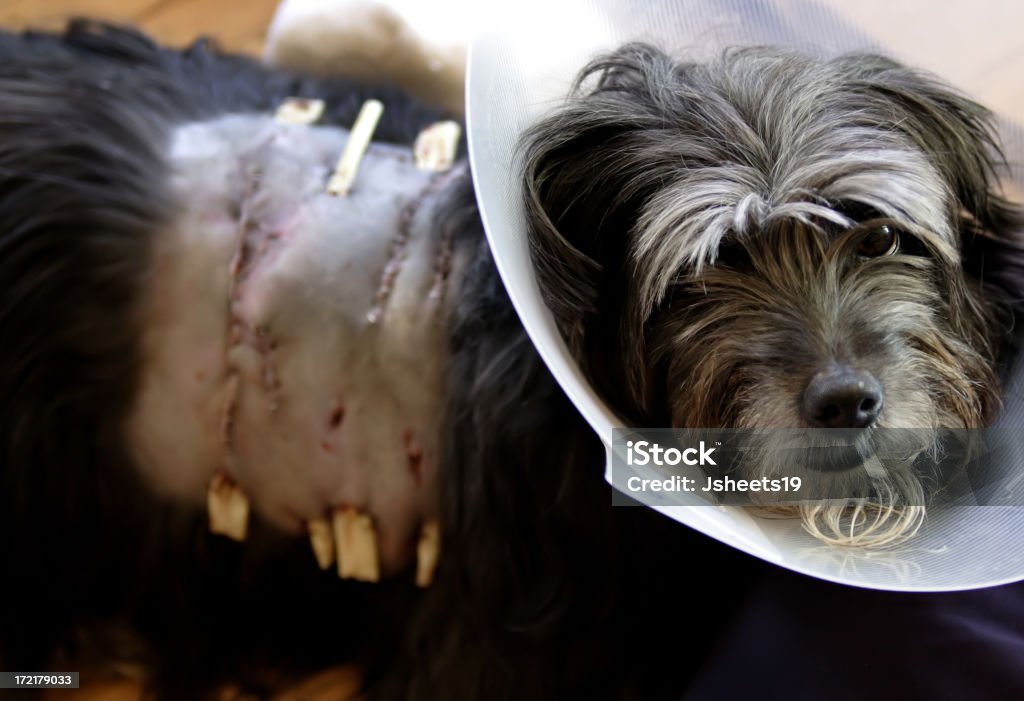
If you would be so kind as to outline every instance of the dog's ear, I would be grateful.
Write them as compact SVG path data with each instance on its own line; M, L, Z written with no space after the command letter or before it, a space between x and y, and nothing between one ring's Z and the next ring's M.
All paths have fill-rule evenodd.
M665 170L674 161L655 137L669 127L676 93L666 89L685 68L656 48L642 44L630 44L592 62L581 73L569 102L525 133L523 141L526 212L531 253L542 293L575 357L594 375L604 375L612 386L620 384L613 379L633 376L634 389L643 383L639 366L625 358L641 352L642 341L628 324L632 287L628 283L629 235L643 203L664 184Z
M998 287L1015 302L1024 301L1024 220L1019 209L1000 192L1000 175L1005 175L1006 162L996 135L992 112L932 76L910 69L883 57L848 56L836 60L850 72L851 84L869 99L882 101L893 116L893 127L913 138L950 187L956 199L952 215L960 217L959 232L965 270L985 284Z

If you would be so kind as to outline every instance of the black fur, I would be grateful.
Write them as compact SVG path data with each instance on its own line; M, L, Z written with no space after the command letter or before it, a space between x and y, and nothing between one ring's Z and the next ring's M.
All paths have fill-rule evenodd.
M268 112L289 95L322 97L330 106L324 121L349 125L367 96L384 99L389 108L376 133L381 140L409 144L423 124L440 118L441 111L416 104L396 90L270 71L247 59L221 55L203 41L183 52L165 51L138 33L77 21L64 36L0 34L0 280L5 291L0 309L0 427L0 556L10 564L0 587L3 624L0 646L2 669L43 669L51 659L129 657L152 665L155 684L170 699L197 697L198 689L236 675L258 688L276 683L261 672L271 661L279 669L307 668L343 658L357 639L337 631L385 629L383 618L369 615L361 599L382 594L315 576L305 544L285 541L258 529L254 542L244 549L206 534L205 515L155 501L144 492L122 448L120 424L136 385L139 321L135 315L152 236L170 215L160 151L173 124L230 112ZM314 625L326 615L340 622L337 630ZM111 622L140 636L117 636Z
M387 104L376 138L405 144L442 112L416 104L394 89L273 71L245 58L225 56L203 41L181 52L164 50L136 32L80 21L61 36L0 34L0 508L0 557L6 566L0 589L0 669L33 671L54 668L100 673L115 661L141 664L158 699L205 699L228 680L264 696L299 674L348 660L364 663L368 693L376 698L619 698L627 692L672 694L697 669L714 631L726 620L733 591L743 586L745 560L645 509L614 508L602 475L602 448L551 378L520 325L489 257L467 177L438 226L452 227L478 251L471 271L461 284L452 335L442 479L445 552L434 585L422 595L405 582L359 585L316 570L306 541L280 537L258 522L244 546L208 534L205 514L154 498L137 480L118 431L139 373L137 307L152 235L170 215L161 149L173 124L231 112L269 112L287 95L326 99L326 122L349 125L367 96Z

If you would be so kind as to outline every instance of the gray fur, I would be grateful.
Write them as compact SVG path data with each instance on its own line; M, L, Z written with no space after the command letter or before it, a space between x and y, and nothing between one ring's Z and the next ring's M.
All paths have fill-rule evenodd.
M525 138L526 201L532 251L543 292L573 352L594 384L619 413L638 426L804 428L799 401L811 377L832 363L871 372L884 386L885 405L873 429L971 428L986 425L1000 404L996 365L1011 319L1006 301L1019 299L1019 275L996 271L1001 288L982 285L983 273L1020 257L1018 217L996 188L1001 158L986 110L934 78L874 55L852 55L826 60L770 48L735 49L706 64L680 62L648 45L632 44L594 61L583 71L569 103L534 127ZM901 250L895 255L863 260L855 251L867 232L881 224L900 232ZM920 503L919 484L903 477L875 490L880 508ZM1013 255L976 260L981 249L1011 251ZM772 473L778 467L764 463L746 466L750 473Z

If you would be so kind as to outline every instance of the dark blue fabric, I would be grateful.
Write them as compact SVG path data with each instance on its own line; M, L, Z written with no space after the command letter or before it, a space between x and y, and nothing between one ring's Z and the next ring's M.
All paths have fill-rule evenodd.
M772 567L761 575L746 599L738 604L734 621L727 628L703 670L684 697L685 701L748 700L822 701L908 699L1024 700L1024 583L970 592L935 594L905 594L865 590L831 584Z

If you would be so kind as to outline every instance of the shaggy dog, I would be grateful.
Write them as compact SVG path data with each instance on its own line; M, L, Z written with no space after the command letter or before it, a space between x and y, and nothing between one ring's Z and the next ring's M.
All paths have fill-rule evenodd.
M309 671L348 661L360 662L369 698L467 699L665 696L679 690L700 665L746 582L750 561L642 508L611 508L610 490L600 477L604 450L544 368L510 305L485 244L464 160L436 178L411 168L411 145L419 132L444 116L391 89L278 72L199 43L184 51L165 51L135 32L80 21L62 36L0 34L0 396L0 554L8 565L0 584L0 669L82 671L84 680L111 673L140 675L159 700L215 698L226 682L261 698ZM365 510L375 518L383 580L372 585L320 570L303 530L335 505ZM322 187L362 104L371 96L384 104L383 114L349 197L329 198ZM254 515L243 544L208 532L205 482L220 469L250 493ZM426 517L439 519L443 552L431 586L422 591L412 583L416 528ZM279 125L270 115L289 96L323 99L327 107L317 126ZM424 430L418 447L395 416Z
M996 189L1001 157L986 110L932 78L876 55L846 55L828 61L766 48L735 49L708 63L679 62L653 47L636 43L596 60L582 72L570 102L535 126L525 139L528 216L533 257L543 293L573 354L607 401L633 426L742 429L761 438L750 458L732 466L743 478L801 476L816 498L796 507L809 531L829 542L875 546L903 541L919 529L930 488L943 484L937 471L950 430L984 428L1000 407L999 366L1023 283L1020 216ZM807 429L838 447L852 441L854 460L829 451L781 452L795 443L770 429ZM876 453L903 455L902 469L866 471L861 464Z
M464 161L437 177L411 168L411 144L441 113L386 88L277 72L200 44L181 52L163 50L132 31L79 22L64 35L0 35L0 390L0 552L8 566L0 586L0 669L139 673L159 700L215 698L228 681L259 698L324 665L359 661L369 698L671 698L699 668L750 579L750 561L643 508L613 508L600 475L604 450L546 371L508 301L484 240ZM876 58L822 63L770 52L739 53L711 66L678 65L653 50L633 47L593 66L600 82L533 133L527 169L535 251L548 300L589 376L625 418L639 425L760 425L799 420L794 404L833 346L840 364L879 384L873 421L921 420L975 426L995 410L995 352L1006 330L993 299L974 280L983 266L987 285L1014 268L1013 219L992 186L984 111L927 80ZM340 507L371 516L383 579L371 584L319 570L304 530ZM384 113L349 197L328 198L322 187L364 101L383 102ZM209 479L228 476L251 496L253 518L243 543L211 534L203 501ZM412 585L417 529L431 518L440 523L441 558L429 588ZM289 96L322 99L327 109L316 127L277 125L270 114Z

